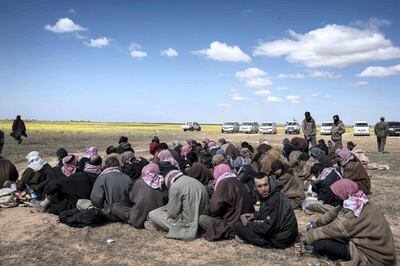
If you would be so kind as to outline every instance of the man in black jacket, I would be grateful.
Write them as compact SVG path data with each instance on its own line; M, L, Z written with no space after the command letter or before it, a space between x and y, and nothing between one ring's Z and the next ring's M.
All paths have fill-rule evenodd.
M281 182L273 180L264 174L260 173L254 179L256 188L261 204L259 212L251 214L249 213L241 215L241 221L234 226L235 231L239 237L251 244L262 247L281 248L286 248L295 242L298 234L298 226L294 211L289 201L280 190L281 190L282 186Z

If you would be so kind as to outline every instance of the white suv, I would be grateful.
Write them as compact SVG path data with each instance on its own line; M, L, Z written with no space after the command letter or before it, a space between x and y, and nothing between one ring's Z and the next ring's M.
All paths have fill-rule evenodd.
M242 133L258 133L259 129L259 124L256 122L244 122L240 125L239 132Z
M239 132L240 124L237 122L226 122L222 125L221 132L222 133L237 133Z
M357 121L353 127L353 135L356 136L370 136L370 130L368 123L364 121Z
M265 122L267 123L262 123L259 129L261 134L277 134L277 130L276 123L270 122Z
M332 131L333 122L323 122L321 125L320 130L320 134L323 135L331 135Z
M291 122L286 122L285 130L285 134L300 134L300 126L298 122L296 121L289 121Z

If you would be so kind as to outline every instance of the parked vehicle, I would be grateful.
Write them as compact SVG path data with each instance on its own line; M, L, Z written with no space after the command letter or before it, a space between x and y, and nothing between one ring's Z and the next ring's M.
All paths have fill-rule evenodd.
M363 121L358 121L354 124L353 129L353 135L356 136L370 136L370 128L367 122Z
M320 130L320 134L323 135L331 135L332 131L333 122L323 122L321 125Z
M183 131L201 131L201 127L198 122L186 122L186 124L182 126Z
M400 122L394 121L389 121L388 124L389 136L400 136Z
M244 122L240 125L239 132L242 133L258 133L259 129L259 124L256 122Z
M286 122L285 130L285 134L300 134L300 132L301 132L299 123L296 121L289 121L291 122Z
M224 122L221 129L221 133L237 133L239 132L240 124L237 122Z
M270 122L264 122L266 123L262 123L259 129L260 133L265 134L277 134L277 128L276 123Z

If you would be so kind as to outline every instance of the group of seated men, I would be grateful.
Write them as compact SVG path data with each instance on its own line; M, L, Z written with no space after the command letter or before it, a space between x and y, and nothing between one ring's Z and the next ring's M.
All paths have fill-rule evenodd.
M38 151L32 151L27 156L28 166L20 178L14 164L0 157L0 187L14 187L20 191L29 191L33 198L32 204L41 211L57 214L76 208L83 210L93 208L100 209L109 222L125 222L139 229L167 231L167 237L173 239L188 240L203 236L206 240L214 241L234 238L241 243L247 243L266 248L287 248L300 239L303 244L313 246L313 252L337 260L350 261L356 265L384 265L395 264L395 247L391 230L382 213L368 198L371 193L370 177L359 159L348 149L338 149L320 139L316 146L310 148L308 141L303 138L284 139L282 150L275 149L265 140L261 140L257 148L244 141L239 146L221 139L216 142L207 138L199 142L189 138L184 145L176 141L169 145L154 137L149 144L150 160L137 156L127 138L122 136L117 147L109 146L101 159L95 146L87 148L85 156L79 159L62 148L55 152L60 162L52 168ZM322 213L305 234L300 235L294 209L302 209ZM316 195L315 204L304 205L307 190Z

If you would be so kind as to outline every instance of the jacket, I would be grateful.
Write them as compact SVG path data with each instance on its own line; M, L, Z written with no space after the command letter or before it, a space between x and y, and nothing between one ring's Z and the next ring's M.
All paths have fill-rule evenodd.
M339 119L337 126L334 122L332 128L331 137L332 141L335 141L343 139L342 138L342 136L345 132L345 127L344 123L340 120Z

